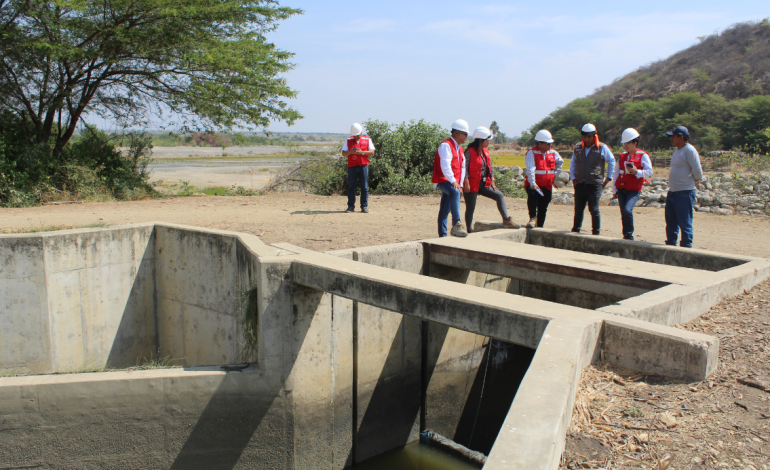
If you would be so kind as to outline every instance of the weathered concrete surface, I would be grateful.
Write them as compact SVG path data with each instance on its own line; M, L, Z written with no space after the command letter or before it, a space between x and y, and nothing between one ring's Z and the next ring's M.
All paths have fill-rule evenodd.
M569 308L534 299L523 298L514 306L502 307L510 302L509 294L493 291L486 292L483 299L475 299L476 288L472 286L450 283L437 279L353 262L324 255L307 254L296 258L292 266L292 279L295 283L334 294L384 309L409 315L462 330L484 335L532 348L536 348L548 321L548 314L558 315L558 311ZM536 315L532 311L543 312Z
M144 313L154 311L154 240L152 223L137 226L102 229L71 230L30 236L2 235L0 240L0 330L7 336L0 352L0 368L16 368L22 371L69 371L111 365L118 367L135 364L137 357L151 357L155 351L155 331L153 317Z
M654 335L658 346L672 340L677 346L650 349L646 347L634 352L640 360L634 367L641 371L677 377L703 379L715 366L714 350L719 346L711 337L703 335L680 334L680 330L598 312L487 290L480 296L477 288L464 284L450 284L437 279L389 270L373 266L362 267L357 263L324 255L306 254L296 258L292 266L292 280L298 284L429 321L536 349L549 322L580 321L590 323L609 319L616 325ZM667 361L682 352L682 348L691 349L684 366L669 371ZM622 342L614 347L622 348ZM630 357L619 353L618 357Z
M423 254L440 243L434 240L336 252L330 256L283 244L268 247L249 235L156 224L149 258L155 263L153 296L198 308L182 318L193 324L220 319L190 334L203 346L195 360L230 361L236 352L226 335L215 341L203 336L207 329L227 328L240 292L257 288L259 345L255 365L242 373L161 371L115 376L111 373L0 379L0 413L12 425L0 429L0 441L12 443L11 452L0 451L0 467L41 464L84 469L96 465L115 468L120 460L142 468L318 468L338 469L414 440L421 424L451 435L461 421L458 403L468 398L484 349L480 334L538 349L504 423L518 430L503 428L491 453L488 468L556 468L581 369L604 352L606 359L625 367L692 380L704 377L715 367L718 342L707 336L688 333L603 311L594 311L509 294L512 283L491 259L484 267L463 265L456 256L454 267L435 263ZM673 284L624 301L663 292L655 305L673 301L674 287L706 289L704 304L764 275L762 261L751 260L718 273L696 272L700 285ZM457 247L485 253L492 242L504 251L534 231L504 230L474 234ZM45 279L44 243L24 248L29 276L17 276L18 268L0 270L0 289L13 290L7 279L27 279L33 283L42 263ZM622 261L571 253L571 267L596 271L596 263L611 274L622 274ZM0 254L18 256L9 242L1 241ZM98 461L83 451L88 445L99 447ZM52 398L35 399L44 387ZM707 276L729 274L728 282ZM155 439L158 429L173 436ZM165 340L157 332L155 346ZM699 295L685 289L682 295Z
M418 441L420 429L422 325L419 319L402 315L376 306L354 301L356 355L356 384L357 394L355 462L361 462L376 455L414 443ZM420 276L423 266L423 249L418 241L358 249L354 250L354 259L360 263Z
M574 405L574 400L582 369L595 358L600 338L601 321L587 323L567 320L549 324L517 395L507 415L494 446L488 457L485 469L498 470L506 469L553 470L558 468L566 437L566 432Z
M285 395L279 391L282 384L253 367L241 372L167 370L6 378L0 381L0 398L3 414L2 444L0 448L0 465L4 468L139 468L175 469L245 468L290 468L291 449L285 443L292 422L287 419Z
M467 248L466 256L439 254L433 257L436 262L443 262L456 267L476 268L480 271L537 278L538 273L520 273L510 266L530 261L534 270L558 271L564 269L585 269L590 277L590 272L624 275L629 278L670 284L651 289L653 284L635 294L617 288L617 282L609 278L605 290L617 289L614 304L606 303L613 298L598 291L596 282L551 276L544 282L529 286L531 295L569 305L590 306L604 312L666 325L676 325L697 317L724 299L749 289L770 276L770 260L639 242L553 231L548 229L508 230L490 230L491 226L485 222L477 222L478 231L466 239L479 241L458 244L456 240L425 240L429 244L437 243L459 252ZM564 298L564 292L543 288L549 285L556 287L569 287L584 297L584 291L607 298L591 297L584 299ZM498 253L512 257L514 261L495 263L494 257ZM511 293L526 293L512 285ZM540 246L552 248L544 250ZM524 282L534 282L525 278Z

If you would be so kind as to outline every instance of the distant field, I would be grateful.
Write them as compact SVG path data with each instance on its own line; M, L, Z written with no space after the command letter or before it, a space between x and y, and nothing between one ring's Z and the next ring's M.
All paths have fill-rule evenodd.
M495 166L507 166L505 167L514 166L525 167L525 157L522 155L519 156L515 155L492 155L492 164ZM570 160L565 158L563 168L566 169L570 167Z

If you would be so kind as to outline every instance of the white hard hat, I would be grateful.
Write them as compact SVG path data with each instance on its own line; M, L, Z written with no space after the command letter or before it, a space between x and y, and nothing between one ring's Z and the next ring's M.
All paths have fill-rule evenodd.
M351 127L350 133L354 136L360 135L363 131L363 129L362 125L358 123L354 123Z
M469 127L468 122L462 119L457 119L457 120L453 122L451 129L461 131L466 133L467 135L469 132Z
M488 128L483 126L480 126L475 129L472 136L475 139L479 139L484 140L492 138L492 134Z
M552 135L548 130L543 129L539 131L538 131L534 139L536 142L553 143L554 141Z
M582 133L593 133L597 132L596 129L596 128L593 124L589 123L583 126L581 130Z
M635 129L631 128L626 128L622 133L621 139L621 143L624 144L629 142L635 139L639 138L640 134Z

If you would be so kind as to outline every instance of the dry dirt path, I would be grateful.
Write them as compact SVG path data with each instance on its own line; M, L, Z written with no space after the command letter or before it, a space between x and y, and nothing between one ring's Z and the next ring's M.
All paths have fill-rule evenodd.
M264 196L246 197L187 197L126 202L77 204L16 209L0 208L0 231L9 232L56 227L77 227L100 223L110 225L157 221L253 233L260 236L265 243L286 242L318 251L431 238L437 235L436 222L439 200L438 196L371 196L369 214L343 212L346 206L346 198L342 196L325 197L301 193L272 193ZM770 258L770 217L721 216L696 213L694 244L696 248ZM635 209L636 239L662 244L665 237L664 213L662 209L640 207ZM550 205L545 227L568 231L572 226L573 206ZM604 206L602 210L603 235L621 238L620 214L617 207ZM475 220L500 220L494 202L480 197L476 212ZM528 220L525 199L507 199L508 210L517 222L524 223ZM590 228L590 217L586 210L584 228Z

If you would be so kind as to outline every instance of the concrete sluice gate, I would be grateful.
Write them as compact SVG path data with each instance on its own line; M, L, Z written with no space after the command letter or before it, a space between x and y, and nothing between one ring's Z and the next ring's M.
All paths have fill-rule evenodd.
M467 239L435 239L320 253L285 244L266 245L252 235L157 223L0 237L0 373L0 468L131 469L340 469L418 441L420 431L429 429L488 455L486 469L557 469L582 368L601 358L624 368L686 380L701 380L716 368L718 339L670 327L696 317L718 302L753 286L770 275L770 260L536 229L507 231L481 222ZM80 373L84 370L130 367L150 357L171 357L183 368ZM244 295L255 304L256 350L244 348Z

